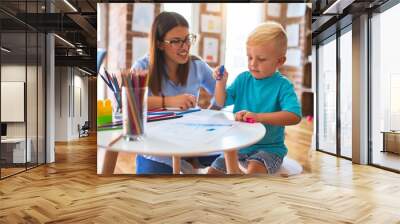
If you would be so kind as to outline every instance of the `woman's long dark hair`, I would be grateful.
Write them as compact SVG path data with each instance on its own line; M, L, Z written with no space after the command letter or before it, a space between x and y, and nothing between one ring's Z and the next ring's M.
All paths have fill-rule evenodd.
M150 36L149 68L149 76L150 74L149 83L150 90L153 95L160 95L161 91L161 82L163 78L165 61L164 54L158 47L159 42L163 41L165 36L167 32L176 27L181 26L189 28L189 25L185 18L179 14L174 12L161 12L155 19L152 25ZM190 61L193 57L190 57L187 63L178 65L177 76L178 74L178 84L183 86L186 85L189 69Z

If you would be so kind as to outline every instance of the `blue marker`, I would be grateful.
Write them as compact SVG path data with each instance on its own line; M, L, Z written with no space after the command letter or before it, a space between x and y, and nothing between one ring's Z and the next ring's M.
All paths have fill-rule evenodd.
M175 112L176 115L181 115L190 113L195 112L201 111L201 109L199 108L191 108L193 109L189 109L185 111L179 112Z
M221 80L224 74L225 69L224 66L225 65L221 65L219 69L219 73L217 77L217 80Z
M201 127L208 127L212 128L213 127L226 126L230 127L234 125L230 124L213 124L209 123L211 124L199 123L181 123L186 126Z

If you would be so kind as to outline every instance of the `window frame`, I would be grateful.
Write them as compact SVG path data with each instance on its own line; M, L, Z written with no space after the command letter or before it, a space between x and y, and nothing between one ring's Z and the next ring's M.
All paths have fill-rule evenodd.
M342 155L341 150L341 121L340 112L341 110L340 105L341 101L340 96L341 66L340 65L340 45L341 39L340 41L341 36L347 33L352 31L352 23L349 23L344 27L327 37L323 39L318 41L316 45L316 85L316 116L315 122L316 120L316 151L322 152L331 155L348 160L352 161L352 158ZM334 153L325 150L320 148L319 135L319 124L318 120L320 111L319 110L319 106L320 102L319 97L319 79L320 75L319 73L320 61L319 48L322 46L332 41L336 41L336 58L335 62L336 66L336 152Z

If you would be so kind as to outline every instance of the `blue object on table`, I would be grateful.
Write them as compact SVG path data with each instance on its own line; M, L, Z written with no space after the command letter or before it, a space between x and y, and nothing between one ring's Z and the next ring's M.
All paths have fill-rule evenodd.
M191 108L193 109L189 109L185 111L179 112L175 112L176 115L181 115L189 113L201 111L201 109L199 108Z
M148 119L147 122L151 122L164 120L175 119L183 117L182 115L176 115L172 116L168 116L157 118Z
M225 65L221 65L219 69L219 73L217 77L217 80L221 80L224 74L225 69L224 66Z
M187 126L202 127L211 127L226 126L230 127L234 125L232 124L213 124L209 123L211 124L197 123L182 123L182 124Z
M148 115L174 115L172 114L179 115L183 115L189 113L201 111L201 109L199 108L193 108L183 111L173 111L169 110L163 111L156 111L148 112Z
M98 48L97 51L97 72L98 74L101 65L104 59L106 54L106 50L101 48Z
M169 111L155 111L153 112L149 112L146 114L151 115L175 115L175 112Z

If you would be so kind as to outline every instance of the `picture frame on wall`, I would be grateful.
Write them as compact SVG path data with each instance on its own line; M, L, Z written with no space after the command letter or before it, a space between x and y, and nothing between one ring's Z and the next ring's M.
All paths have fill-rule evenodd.
M209 37L204 37L203 42L203 59L208 63L218 64L218 53L219 41L217 38Z
M218 16L204 14L202 15L201 16L201 32L212 33L217 33L217 34L221 33L221 18Z
M221 11L221 4L219 3L206 3L206 12L215 13L220 13Z

